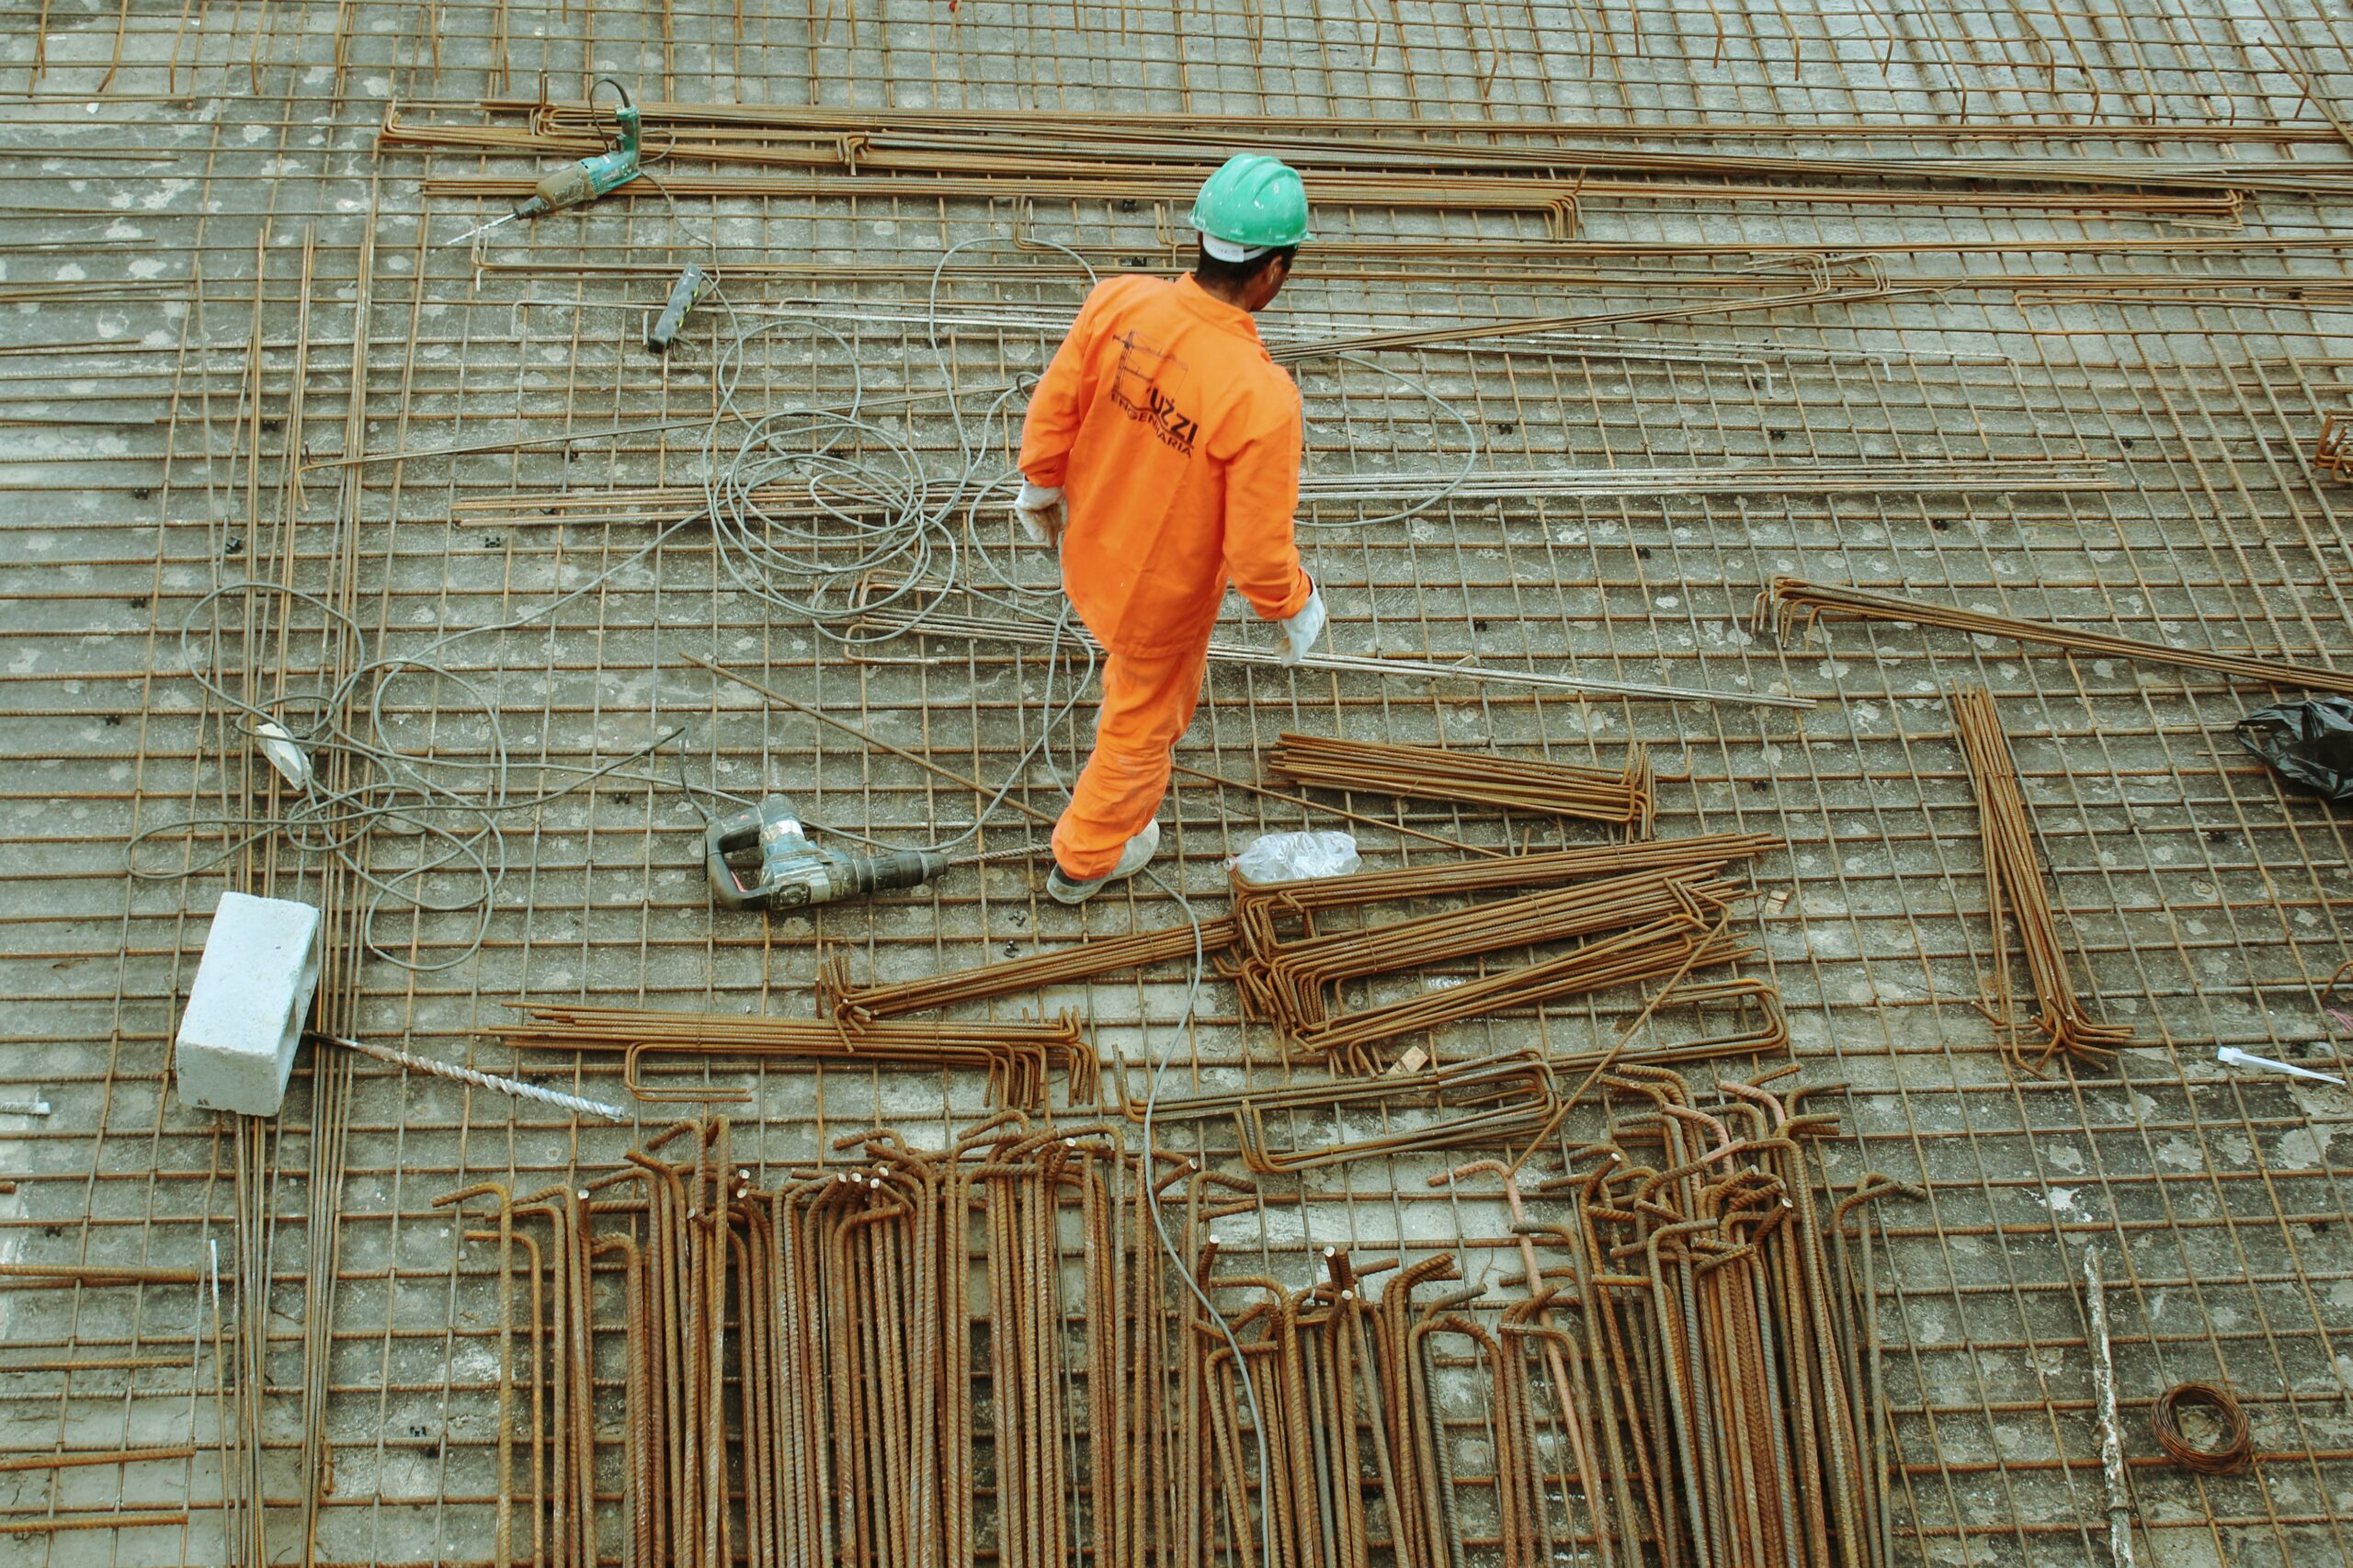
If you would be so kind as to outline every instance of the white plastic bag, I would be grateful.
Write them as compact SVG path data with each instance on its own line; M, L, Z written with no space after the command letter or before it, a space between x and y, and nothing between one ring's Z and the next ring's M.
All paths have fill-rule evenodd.
M1348 874L1358 869L1360 860L1353 836L1342 831L1278 833L1262 835L1228 862L1244 879L1255 883L1320 879Z

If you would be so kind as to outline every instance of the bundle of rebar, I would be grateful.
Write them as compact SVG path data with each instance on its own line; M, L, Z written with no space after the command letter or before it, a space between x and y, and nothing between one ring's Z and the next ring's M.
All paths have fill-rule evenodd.
M1707 926L1688 915L1678 915L1577 945L1559 955L1331 1017L1296 1031L1290 1038L1298 1051L1359 1072L1377 1067L1370 1047L1395 1037L1432 1032L1452 1023L1626 985L1659 981L1671 985L1693 970L1734 962L1755 955L1756 949L1727 936L1721 922Z
M1860 1344L1839 1222L1855 1203L1908 1188L1872 1175L1824 1224L1807 1166L1806 1140L1834 1129L1835 1117L1800 1114L1801 1087L1778 1096L1753 1084L1722 1083L1728 1100L1702 1108L1680 1076L1662 1069L1631 1068L1604 1081L1616 1095L1649 1099L1656 1114L1647 1124L1575 1153L1595 1163L1550 1187L1575 1197L1569 1225L1523 1228L1571 1255L1558 1287L1540 1288L1531 1256L1526 1323L1534 1342L1563 1352L1543 1364L1582 1469L1581 1497L1603 1562L1703 1563L1739 1568L1796 1562L1884 1568L1882 1517L1889 1495L1872 1445L1876 1415L1860 1371ZM1542 1522L1543 1473L1502 1481L1521 1487L1520 1517ZM1522 1542L1517 1562L1550 1561L1541 1533ZM1554 1309L1569 1321L1548 1328Z
M1645 748L1633 744L1620 771L1423 746L1399 745L1285 733L1265 765L1270 775L1302 786L1488 805L1623 825L1631 836L1648 837L1654 815L1654 781Z
M1260 1175L1290 1172L1383 1155L1465 1147L1521 1148L1545 1136L1559 1123L1564 1100L1557 1083L1556 1062L1540 1051L1521 1050L1455 1062L1401 1075L1319 1081L1153 1101L1150 1108L1154 1126L1231 1118L1245 1166ZM1324 1119L1376 1109L1383 1113L1384 1132L1355 1140L1323 1135ZM1146 1102L1130 1098L1120 1108L1131 1123L1143 1120ZM1309 1117L1313 1136L1295 1136L1299 1117ZM1279 1119L1294 1135L1278 1135L1268 1119Z
M1476 860L1416 864L1386 870L1361 871L1343 876L1276 882L1252 882L1235 873L1232 878L1237 939L1262 953L1280 939L1282 926L1312 924L1315 914L1370 903L1517 888L1531 888L1643 870L1714 869L1758 856L1781 843L1768 835L1717 833L1668 840L1653 839Z
M2325 415L2313 451L2313 465L2317 472L2340 481L2353 478L2353 418L2339 411Z
M2119 486L2106 464L2087 457L2047 458L1893 458L1881 461L1743 461L1680 468L1475 468L1453 483L1449 494L1461 500L1720 494L1859 494L1908 490L1950 494L2110 489ZM1300 484L1301 503L1384 500L1409 502L1427 493L1431 482L1425 473L1377 472L1313 474Z
M1235 881L1234 950L1219 967L1237 985L1245 1016L1273 1023L1291 1051L1352 1074L1387 1070L1370 1048L1380 1041L1618 985L1668 980L1746 957L1749 949L1722 934L1724 913L1746 890L1717 871L1771 845L1763 835L1714 835L1273 884ZM1341 998L1346 984L1495 953L1594 937L1566 950L1397 999L1348 1008ZM1315 914L1357 905L1514 887L1536 890L1350 930L1318 931Z
M439 1200L496 1199L496 1228L467 1233L499 1244L497 1561L529 1560L580 1568L612 1560L599 1536L599 1434L620 1431L625 1559L681 1568L826 1564L918 1568L974 1562L984 1533L1007 1568L1058 1568L1087 1551L1097 1562L1165 1562L1172 1466L1170 1315L1144 1188L1149 1171L1095 1130L1034 1133L1016 1113L1003 1113L944 1153L926 1153L881 1131L839 1141L865 1156L850 1166L801 1173L764 1192L733 1159L727 1121L681 1124L631 1153L618 1175L514 1200L488 1184ZM622 1419L599 1423L596 1401L597 1263L610 1257L622 1276ZM1065 1276L1062 1223L1074 1208L1084 1255ZM528 1361L517 1356L517 1306L528 1322ZM520 1431L529 1435L529 1468L514 1463Z
M1257 147L1314 171L1328 201L1377 201L1384 189L1465 188L1468 205L1518 185L1553 185L1622 199L1690 199L1805 203L2082 210L2226 219L2236 213L2239 191L2278 188L2302 196L2345 183L2343 171L2278 160L2267 165L2146 158L1810 156L1744 151L1634 147L1593 127L1521 124L1510 144L1429 122L1363 135L1333 129L1312 138L1278 129L1249 137ZM1141 198L1188 196L1185 181L1204 161L1234 149L1234 129L1219 123L1185 125L1099 115L1055 125L1030 116L933 109L917 119L843 110L751 110L740 105L642 105L648 134L661 133L665 160L784 168L905 182L959 176L979 180L1098 182ZM609 112L588 103L483 104L529 123L423 121L389 104L378 147L436 148L559 159L600 152L609 133Z
M816 986L817 1012L859 1048L869 1040L868 1026L885 1018L999 997L1202 954L1218 961L1221 971L1242 982L1246 1004L1273 1017L1321 1018L1319 1005L1254 1000L1260 988L1313 973L1322 950L1308 943L1286 948L1280 926L1312 919L1312 911L1401 898L1606 879L1544 904L1512 901L1467 918L1471 928L1508 937L1525 928L1563 937L1576 934L1574 911L1599 909L1630 925L1644 911L1661 915L1701 906L1671 888L1708 889L1703 897L1722 896L1732 884L1676 880L1678 873L1713 870L1771 845L1766 835L1715 835L1420 867L1290 883L1255 884L1235 877L1233 915L1191 925L1087 941L1029 957L894 983L857 986L849 981L846 958L836 952L822 961ZM1648 889L1650 900L1620 904L1619 895ZM1231 956L1238 943L1245 945L1255 962ZM1413 953L1419 962L1436 956L1427 948ZM1523 1005L1528 998L1518 994L1499 1006Z
M1201 1496L1211 1539L1253 1562L1263 1528L1276 1562L1325 1568L1367 1562L1372 1547L1403 1568L1457 1568L1471 1540L1494 1543L1503 1568L1574 1561L1757 1568L1792 1563L1886 1568L1881 1538L1888 1490L1870 1445L1877 1420L1862 1373L1852 1282L1836 1222L1851 1205L1904 1188L1874 1176L1830 1217L1816 1206L1802 1141L1828 1130L1834 1119L1797 1114L1802 1089L1779 1098L1752 1084L1723 1084L1726 1101L1703 1108L1676 1074L1643 1069L1604 1080L1615 1096L1650 1099L1657 1114L1577 1154L1597 1163L1559 1184L1580 1199L1560 1224L1531 1220L1508 1165L1482 1160L1438 1179L1463 1183L1482 1170L1503 1176L1526 1269L1501 1303L1479 1288L1431 1290L1461 1277L1450 1253L1404 1266L1325 1248L1326 1278L1295 1290L1272 1278L1218 1273L1219 1242L1188 1228L1195 1273L1211 1300L1233 1311L1226 1330L1194 1315L1183 1382L1191 1415L1178 1450L1188 1501ZM1478 1382L1466 1434L1450 1433L1444 1392L1466 1363ZM1475 1527L1461 1495L1472 1480L1484 1497ZM1197 1426L1211 1453L1197 1470L1189 1461ZM1482 1452L1484 1474L1468 1471L1465 1451ZM1256 1419L1234 1360L1245 1361ZM1377 1297L1370 1280L1396 1268Z
M2120 635L1927 603L1900 596L1779 576L1758 597L1753 617L1756 631L1785 637L1825 617L1893 621L2057 648L2068 653L2217 673L2247 682L2353 696L2353 676L2321 667L2247 654L2233 654L2143 641Z
M1373 1561L1445 1568L1492 1550L1504 1568L1560 1562L1882 1568L1876 1412L1867 1400L1842 1221L1853 1205L1898 1188L1873 1176L1825 1217L1810 1183L1804 1142L1834 1123L1748 1083L1703 1106L1674 1072L1630 1065L1601 1078L1617 1131L1540 1195L1522 1194L1510 1164L1482 1158L1436 1180L1501 1176L1525 1273L1486 1289L1438 1289L1459 1277L1450 1250L1406 1265L1323 1248L1320 1278L1291 1284L1233 1270L1215 1226L1257 1207L1256 1190L1193 1159L1128 1152L1120 1125L1043 1131L1006 1111L935 1152L878 1129L835 1141L835 1160L756 1180L722 1119L674 1126L608 1175L517 1198L492 1183L446 1196L468 1213L467 1241L496 1244L496 1559L584 1568L615 1558L676 1567L942 1568L988 1556L1013 1568L1052 1568L1082 1558L1134 1568L1205 1568L1213 1562L1327 1568ZM1524 1057L1458 1071L1466 1104L1551 1094L1541 1062Z
M1968 766L1985 846L1987 894L1997 960L1997 1009L2017 1061L2037 1073L2057 1054L2102 1061L2134 1036L2130 1027L2095 1022L2078 1001L2041 872L2035 839L2010 749L1990 694L1981 687L1957 687L1950 697L1956 728ZM2015 917L2039 1005L2035 1027L2043 1038L2042 1048L2030 1058L2019 1044L2015 996L2009 979L2006 925Z
M511 1004L528 1021L498 1032L517 1048L619 1053L623 1057L623 1083L640 1100L703 1103L747 1099L748 1092L732 1087L654 1087L642 1080L648 1062L669 1056L700 1066L718 1057L830 1062L979 1071L985 1074L992 1103L1018 1110L1043 1111L1052 1069L1060 1065L1068 1106L1093 1106L1097 1095L1097 1058L1072 1018L927 1024L870 1023L851 1030L835 1021L546 1004Z
M858 1032L874 1020L1095 978L1108 973L1227 950L1234 939L1231 918L1091 940L1020 959L920 977L911 981L858 987L850 982L846 959L839 953L829 955L821 966L815 989L819 1014Z
M1474 1145L1534 1145L1552 1131L1594 1078L1623 1062L1665 1065L1766 1053L1787 1047L1788 1031L1778 992L1768 981L1742 978L1674 989L1673 1000L1690 1006L1725 1006L1755 1021L1711 1036L1643 1047L1630 1058L1626 1047L1633 1030L1607 1046L1572 1052L1529 1048L1366 1078L1339 1078L1153 1099L1150 1119L1155 1127L1231 1118L1245 1164L1264 1175L1405 1153ZM1127 1096L1115 1074L1110 1081L1113 1098L1130 1123L1144 1121L1147 1100ZM1378 1110L1384 1131L1368 1136L1347 1137L1350 1116ZM1670 994L1663 992L1636 1017L1636 1030ZM1586 1079L1562 1095L1557 1084L1569 1074Z
M1249 949L1233 967L1246 1015L1266 1018L1294 1035L1329 1019L1337 1008L1337 990L1344 981L1678 918L1696 924L1705 911L1720 910L1741 892L1740 884L1690 871L1640 871L1372 926L1280 943L1267 950Z
M1449 494L1462 500L1714 494L1853 494L1911 491L1957 494L2103 490L2120 487L2109 464L2088 456L1893 458L1879 461L1745 461L1677 468L1472 468L1449 480ZM480 526L526 526L581 516L666 522L693 514L707 505L708 494L700 485L617 486L517 493L456 499L450 512ZM1434 482L1427 472L1373 472L1309 475L1299 485L1302 505L1360 502L1410 503L1427 494ZM744 501L769 517L820 512L829 507L889 506L891 498L847 484L830 486L821 502L804 483L754 485L744 493ZM941 329L978 324L967 318L941 317ZM1060 323L1040 322L1041 333Z
M1038 160L1020 168L967 172L892 171L878 164L858 169L814 168L782 174L724 172L705 175L665 174L658 189L680 200L788 198L819 200L859 198L885 191L897 198L920 200L1122 201L1175 203L1190 199L1200 181L1197 170L1126 168L1061 169ZM1541 221L1548 234L1563 240L1576 233L1579 188L1574 180L1545 177L1467 179L1399 175L1372 178L1325 177L1318 198L1338 204L1452 212L1473 210L1518 213ZM419 182L424 196L520 200L531 195L536 181L529 176L448 175L427 176ZM2228 218L2238 205L2230 199L2155 196L2123 199L2135 210ZM1979 205L2076 208L2086 204L2079 199L2023 197ZM628 202L654 190L654 181L632 181L619 187L602 200ZM1675 198L1676 187L1632 185L1627 189L1645 197ZM1823 193L1787 187L1792 200L1824 199Z

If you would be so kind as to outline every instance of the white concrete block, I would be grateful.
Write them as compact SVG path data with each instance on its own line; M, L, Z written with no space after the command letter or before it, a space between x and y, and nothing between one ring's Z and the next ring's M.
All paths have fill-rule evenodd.
M228 892L219 903L176 1039L176 1066L180 1097L195 1107L255 1115L275 1115L282 1102L296 1047L319 979L321 914L309 904Z

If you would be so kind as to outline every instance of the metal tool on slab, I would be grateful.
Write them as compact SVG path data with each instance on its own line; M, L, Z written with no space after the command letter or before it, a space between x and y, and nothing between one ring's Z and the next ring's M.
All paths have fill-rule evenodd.
M716 900L727 908L793 909L825 904L838 899L920 885L954 863L949 857L929 850L904 850L868 856L847 856L815 845L808 838L790 800L773 792L756 806L711 821L706 834L707 869ZM757 847L756 875L748 882L731 858Z
M509 212L445 243L445 246L461 244L515 220L533 218L556 210L583 204L608 193L640 174L641 113L626 89L611 78L600 78L597 85L611 85L621 98L614 113L620 137L617 147L560 167L539 181L532 195Z
M685 267L674 284L663 311L648 330L645 340L647 347L654 352L666 354L683 327L686 318L696 303L709 292L715 281L714 275L704 268L691 264Z

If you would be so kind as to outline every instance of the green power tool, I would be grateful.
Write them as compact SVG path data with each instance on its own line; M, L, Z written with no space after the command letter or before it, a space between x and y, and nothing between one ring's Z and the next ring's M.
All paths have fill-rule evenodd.
M625 87L610 78L600 78L597 86L610 85L621 99L614 113L620 131L620 143L609 151L565 165L539 181L532 195L510 212L448 241L444 246L464 244L507 222L587 202L613 190L640 174L641 114Z

